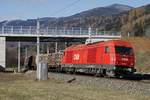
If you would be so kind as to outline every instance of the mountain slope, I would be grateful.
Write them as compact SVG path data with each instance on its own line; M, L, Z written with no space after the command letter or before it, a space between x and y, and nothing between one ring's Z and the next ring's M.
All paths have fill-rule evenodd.
M106 7L100 7L96 8L86 11L73 15L72 17L84 17L99 16L109 16L118 14L132 9L134 8L126 5L116 4L114 4Z
M116 25L116 24L112 25L112 24L113 23L117 23L119 21L116 16L118 16L118 14L126 12L134 8L126 5L116 4L111 5L106 7L100 7L96 8L86 11L84 11L82 12L68 17L58 18L57 21L53 21L51 24L50 22L48 26L53 27L58 26L63 27L61 26L66 27L90 27L88 26L93 27L97 27L101 30L105 30L116 29L118 30L117 26ZM111 24L112 26L112 27L111 29ZM107 28L105 27L108 26Z
M39 19L42 20L41 23L44 26L49 26L47 25L54 26L65 26L67 23L67 26L69 26L68 24L74 23L74 21L77 21L79 24L79 21L81 24L81 20L88 20L90 16L91 17L107 16L110 16L115 15L121 13L125 11L127 11L133 8L134 7L132 7L125 5L118 4L114 4L106 7L100 7L96 8L86 11L84 11L80 13L67 17L55 18L48 17ZM6 23L3 23L3 24L16 26L20 25L27 26L32 25L36 25L36 19L29 19L25 21L21 20L16 20L10 21ZM81 27L77 24L75 26ZM80 19L80 21L78 20Z
M106 7L100 7L96 8L86 11L70 16L66 17L54 18L48 17L44 18L40 18L40 25L45 27L49 26L50 27L94 27L98 28L98 31L120 31L124 34L122 35L128 35L128 33L132 36L142 36L147 35L145 36L150 36L150 4L146 5L141 7L135 8L129 6L118 4L114 4ZM37 21L37 19L29 19L25 21L22 20L6 21L0 23L0 27L2 25L7 25L20 26L18 25L27 26L35 26Z

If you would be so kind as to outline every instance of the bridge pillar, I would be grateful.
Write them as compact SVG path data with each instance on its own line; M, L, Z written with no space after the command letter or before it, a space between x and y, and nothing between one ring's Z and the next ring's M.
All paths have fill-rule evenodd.
M22 71L21 70L21 68L20 65L21 67L20 60L20 50L21 44L19 40L18 45L18 72Z
M6 68L6 37L0 37L0 70L2 68Z

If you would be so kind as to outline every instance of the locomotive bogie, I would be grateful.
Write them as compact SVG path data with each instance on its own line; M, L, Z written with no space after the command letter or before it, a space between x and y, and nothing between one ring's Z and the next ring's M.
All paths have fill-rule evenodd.
M127 74L130 74L136 71L135 70L134 68L125 68L112 65L81 65L75 64L77 65L68 64L64 64L66 65L61 65L61 68L63 72L78 73L90 74L94 75L103 76L107 76L112 77L119 76Z

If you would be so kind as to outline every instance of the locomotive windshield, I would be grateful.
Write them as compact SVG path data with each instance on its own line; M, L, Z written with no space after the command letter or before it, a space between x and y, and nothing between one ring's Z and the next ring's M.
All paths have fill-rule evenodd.
M115 46L115 49L116 53L124 55L124 54L127 55L133 55L133 49L128 47L120 46Z

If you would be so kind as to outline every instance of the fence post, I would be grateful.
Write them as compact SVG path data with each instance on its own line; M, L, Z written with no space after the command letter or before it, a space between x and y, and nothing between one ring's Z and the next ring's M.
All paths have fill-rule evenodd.
M63 30L64 34L65 36L66 34L66 30L65 26Z
M59 28L55 27L55 31L54 34L57 35L58 33L58 29Z
M2 26L2 34L6 33L4 31L4 26Z
M22 26L20 26L20 34L24 33L23 32Z
M46 30L47 34L49 34L49 27L47 27Z
M72 34L74 34L74 28L72 26Z
M82 28L80 26L80 36L82 33Z
M13 34L13 26L11 26L11 34Z
M32 34L32 26L30 26L29 29L30 33L29 31L29 34Z

